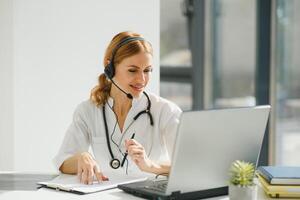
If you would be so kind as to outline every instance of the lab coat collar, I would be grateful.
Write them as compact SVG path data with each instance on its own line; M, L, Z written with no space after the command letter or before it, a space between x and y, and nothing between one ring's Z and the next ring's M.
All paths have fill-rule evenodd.
M133 98L132 101L132 108L136 107L137 105L145 99L146 99L146 96L142 93L138 96L140 97ZM107 101L110 106L113 107L114 103L114 99L110 96L109 96Z

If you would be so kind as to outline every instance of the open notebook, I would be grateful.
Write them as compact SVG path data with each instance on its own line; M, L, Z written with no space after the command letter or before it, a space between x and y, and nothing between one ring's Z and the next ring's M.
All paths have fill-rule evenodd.
M144 177L132 176L127 176L113 175L113 174L109 176L109 181L105 181L98 183L98 181L94 180L92 185L88 185L80 183L80 182L77 175L72 175L60 174L60 175L53 179L53 180L45 182L38 182L37 184L41 186L42 187L52 188L53 189L65 191L80 194L87 194L115 188L120 184L131 183L138 181L146 180L148 178Z

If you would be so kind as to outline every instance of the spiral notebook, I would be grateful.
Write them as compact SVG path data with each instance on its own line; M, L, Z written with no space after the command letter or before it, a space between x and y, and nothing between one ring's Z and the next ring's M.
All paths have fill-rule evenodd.
M70 175L62 174L50 181L44 182L38 182L37 184L41 186L42 187L64 191L79 194L86 194L98 192L106 190L115 188L120 184L132 183L138 181L146 180L148 178L144 177L126 176L127 175L122 176L118 175L110 175L109 177L109 181L104 181L99 183L97 180L93 180L93 184L89 185L84 184L80 183L80 182L77 175Z

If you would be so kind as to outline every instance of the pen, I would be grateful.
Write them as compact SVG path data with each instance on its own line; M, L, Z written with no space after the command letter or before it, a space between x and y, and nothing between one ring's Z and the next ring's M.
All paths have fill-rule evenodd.
M124 155L123 159L121 163L121 166L122 168L128 155L128 151L126 151ZM134 139L135 135L135 133L133 133L131 137L131 139Z

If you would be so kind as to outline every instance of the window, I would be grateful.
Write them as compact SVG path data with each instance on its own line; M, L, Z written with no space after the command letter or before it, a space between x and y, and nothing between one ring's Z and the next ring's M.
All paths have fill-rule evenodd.
M296 0L284 1L286 0L277 0L276 17L277 24L276 29L276 72L277 76L276 85L276 149L276 162L280 165L299 165L300 163L300 99L300 59L299 55L300 49L299 45L300 41L299 37L300 35L300 14L298 11L300 8L300 1Z
M255 105L254 89L255 83L255 64L256 22L256 1L254 0L243 1L239 0L216 0L212 6L213 10L212 24L213 45L212 63L213 71L213 107L221 108L224 107L249 106Z
M189 73L187 69L191 67L191 55L188 44L188 39L186 18L183 14L182 9L183 0L165 0L161 2L160 37L161 41L160 46L161 79L160 90L161 96L174 102L178 105L184 110L190 110L192 105L191 92L192 94L190 79L188 75Z

